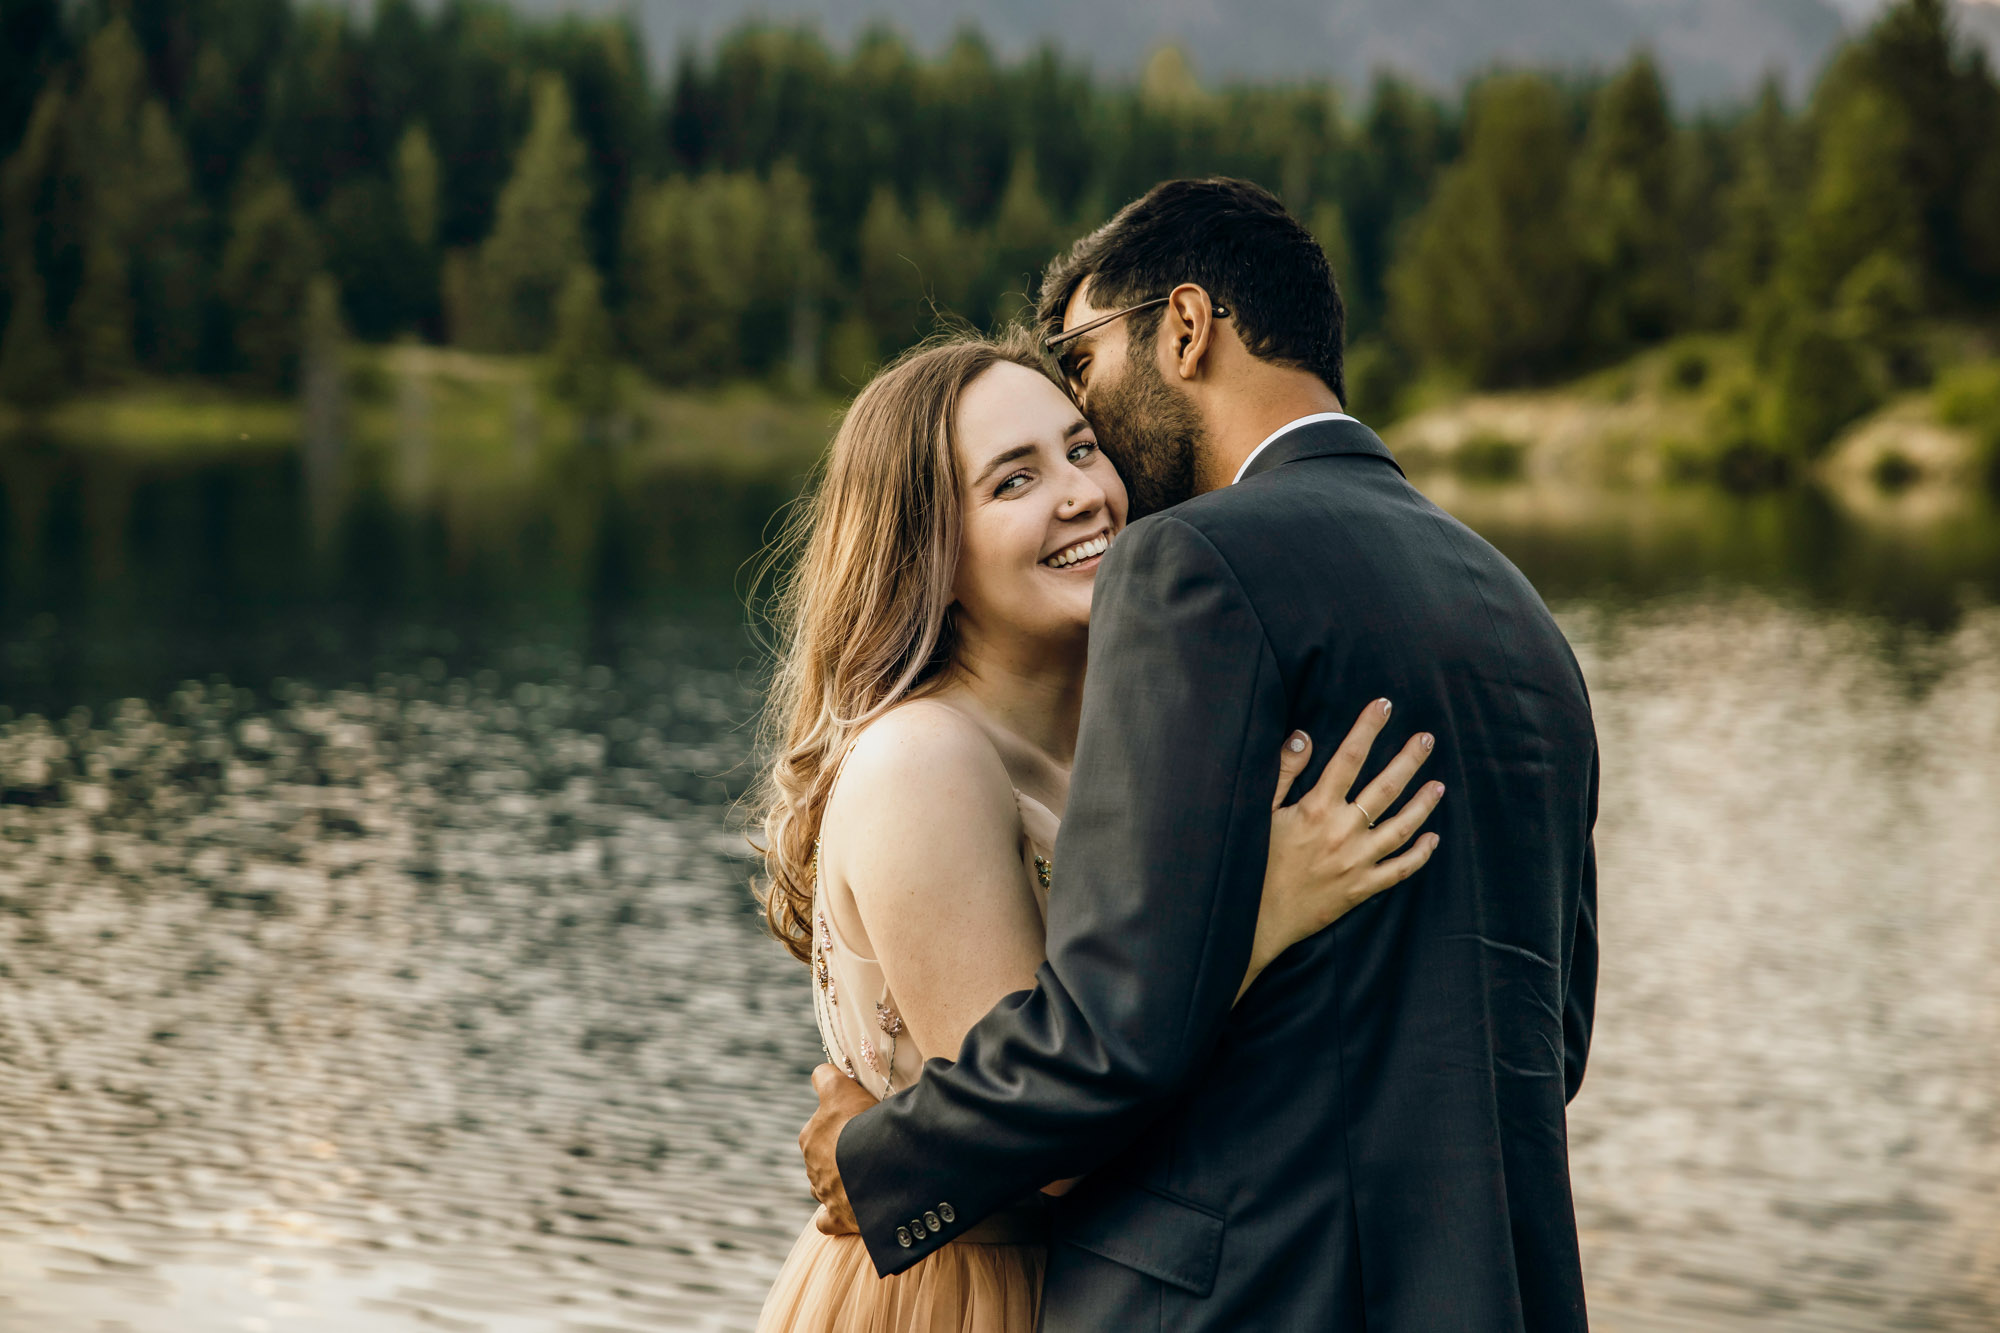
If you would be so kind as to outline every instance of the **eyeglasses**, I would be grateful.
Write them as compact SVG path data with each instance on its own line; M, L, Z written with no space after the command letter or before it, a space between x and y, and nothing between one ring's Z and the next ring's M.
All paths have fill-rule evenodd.
M1110 313L1088 322L1045 339L1045 348L1052 351L1064 344L1084 334L1091 332L1123 317L1164 305L1173 298L1169 295L1147 300ZM1217 303L1212 310L1214 318L1228 318L1230 312L1226 306Z

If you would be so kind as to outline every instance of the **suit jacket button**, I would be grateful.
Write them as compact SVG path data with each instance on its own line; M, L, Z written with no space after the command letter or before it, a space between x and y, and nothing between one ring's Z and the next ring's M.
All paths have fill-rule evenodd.
M913 1235L920 1240L926 1238L928 1234L922 1219L912 1219L909 1226Z
M912 1237L909 1228L899 1226L896 1231L896 1238L900 1247L909 1248L913 1244Z
M955 1210L947 1201L938 1206L937 1212L944 1222L948 1224L954 1222L956 1218Z
M937 1212L927 1211L924 1215L924 1221L929 1229L933 1232L941 1231L942 1222Z

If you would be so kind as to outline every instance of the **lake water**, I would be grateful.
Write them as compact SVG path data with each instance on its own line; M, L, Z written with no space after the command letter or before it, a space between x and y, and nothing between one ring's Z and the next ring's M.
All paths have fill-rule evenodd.
M226 455L169 464L12 446L0 458L0 1125L0 1329L35 1333L743 1329L809 1208L793 1146L817 1055L803 971L759 932L731 803L746 784L758 660L740 625L741 572L785 486L582 467L491 492L359 490L331 508L305 502L289 459ZM1601 1017L1589 1075L1571 1114L1577 1201L1596 1324L1604 1330L2000 1328L2000 527L1986 504L1467 487L1439 477L1424 484L1516 558L1546 592L1585 663L1603 747Z

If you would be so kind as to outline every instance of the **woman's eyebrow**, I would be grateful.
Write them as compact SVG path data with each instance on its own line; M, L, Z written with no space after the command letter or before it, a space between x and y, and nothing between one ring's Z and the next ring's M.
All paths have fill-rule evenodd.
M1034 444L1022 444L1002 452L991 459L974 479L974 486L981 484L997 469L1007 464L1032 455L1038 450Z
M1067 441L1091 429L1088 421L1079 416L1064 432L1063 439Z

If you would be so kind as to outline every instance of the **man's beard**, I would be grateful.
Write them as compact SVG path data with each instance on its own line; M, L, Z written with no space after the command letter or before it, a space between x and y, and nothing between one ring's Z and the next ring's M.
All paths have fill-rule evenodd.
M1185 501L1195 494L1195 458L1206 437L1205 426L1194 406L1165 382L1153 359L1141 355L1118 382L1104 388L1089 415L1100 436L1100 445L1120 472L1128 492L1128 517L1134 520Z

